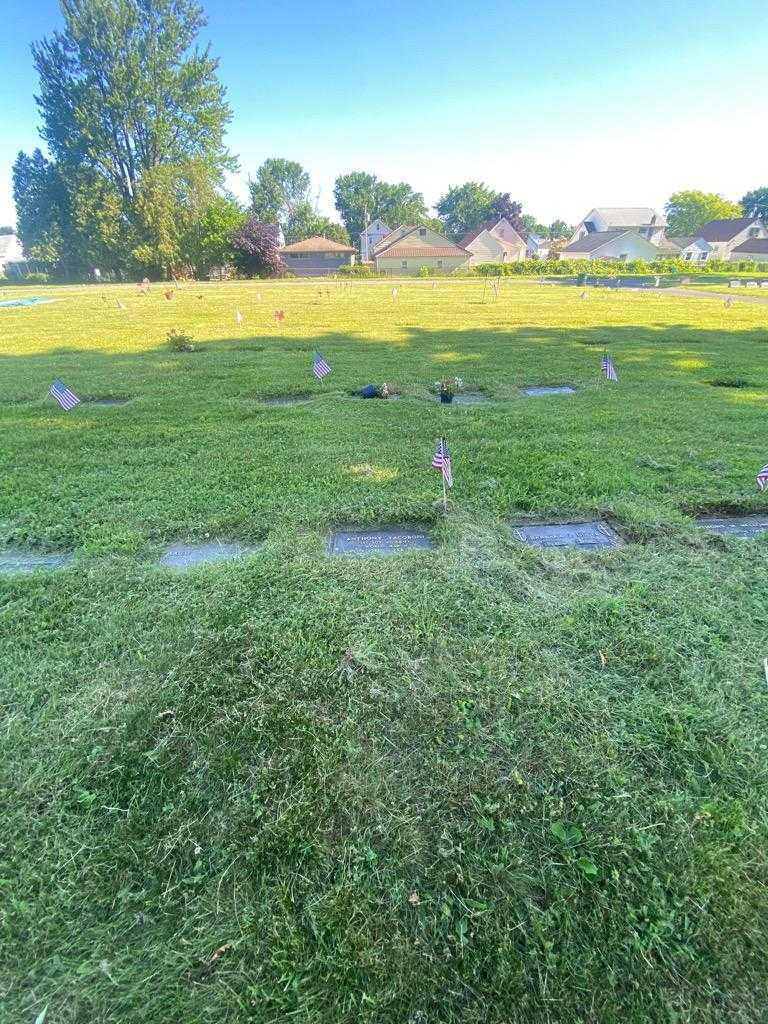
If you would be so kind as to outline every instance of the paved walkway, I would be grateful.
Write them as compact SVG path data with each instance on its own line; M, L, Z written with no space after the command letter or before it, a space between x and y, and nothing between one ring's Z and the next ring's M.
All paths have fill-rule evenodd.
M735 293L735 289L721 292L710 291L706 291L690 288L673 288L658 289L662 294L689 297L700 297L714 300L721 301L725 298L729 298L735 302L744 302L768 305L768 296L760 295L748 295Z

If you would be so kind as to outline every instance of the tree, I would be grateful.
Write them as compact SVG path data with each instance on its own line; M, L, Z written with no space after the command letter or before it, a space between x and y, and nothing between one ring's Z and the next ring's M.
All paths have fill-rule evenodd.
M258 169L254 180L248 181L251 195L251 211L254 217L262 221L280 225L284 228L300 205L309 202L310 176L299 163L282 158L271 158L264 161Z
M193 226L185 247L199 276L207 276L213 268L223 267L236 262L236 252L233 238L248 222L248 216L232 196L215 194L210 200L204 209L198 222Z
M768 224L768 187L761 187L747 193L741 200L741 205L746 216L755 217L760 217Z
M237 266L246 273L263 277L273 277L281 275L284 269L279 252L279 228L276 224L259 221L255 215L251 215L245 224L235 231L232 237L232 242Z
M550 224L547 230L547 236L551 239L557 239L566 237L572 234L572 228L564 221L560 219L557 219Z
M45 158L39 148L30 156L20 150L13 166L13 194L16 207L17 231L27 257L49 269L54 269L59 261L65 256L67 237L71 229L68 199L64 185L55 165Z
M491 211L491 217L505 218L518 233L525 238L527 233L522 216L522 204L511 200L509 193L499 193L492 204Z
M672 195L665 206L668 222L667 230L670 236L694 236L707 222L717 219L737 218L743 216L742 207L738 204L725 199L717 194L698 191L681 191Z
M337 177L334 187L335 205L350 237L356 239L370 221L380 218L393 227L403 224L423 224L427 217L427 208L422 194L414 191L410 185L404 182L393 184L379 181L375 175L362 172L354 172Z
M534 216L529 214L527 214L522 216L521 220L528 235L533 234L540 238L544 238L548 237L548 228L544 225L538 222Z
M499 196L483 183L468 182L460 186L451 187L436 205L436 209L443 223L445 232L451 237L458 239L468 231L476 229L484 221L490 218L493 212L493 204Z
M0 226L0 236L6 235L12 235L16 233L14 228L11 226Z
M223 146L223 135L231 114L216 74L218 64L206 50L192 49L198 32L206 23L197 0L60 0L65 29L33 45L33 59L41 81L37 102L43 118L42 135L56 161L67 166L88 166L108 178L128 205L135 200L143 173L163 165L199 161L207 164L214 176L235 165Z
M345 244L349 244L349 236L345 227L320 214L308 201L296 207L284 229L286 243L289 244L316 236L321 236Z

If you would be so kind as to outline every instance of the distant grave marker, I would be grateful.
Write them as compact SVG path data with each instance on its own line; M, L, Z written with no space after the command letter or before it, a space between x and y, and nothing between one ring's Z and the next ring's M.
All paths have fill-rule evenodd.
M734 515L732 516L702 516L697 519L697 524L703 528L722 535L728 535L743 539L753 539L768 531L768 515Z
M10 574L29 573L41 570L52 570L64 567L71 562L73 555L66 553L42 555L35 554L18 549L5 549L0 552L0 574Z
M110 397L99 397L83 400L83 404L87 405L108 406L121 406L129 403L131 399L127 397Z
M250 556L258 551L257 547L236 543L225 543L218 541L196 544L189 544L179 543L170 545L163 554L160 563L163 567L181 570L187 570L202 564L210 564L233 560Z
M576 390L573 386L563 385L561 386L535 386L522 389L525 395L531 397L540 397L554 395L571 395L576 394Z
M535 524L515 527L514 530L519 540L526 544L543 547L574 547L585 550L618 547L621 543L621 538L607 523L601 520L585 522L560 524Z
M430 535L425 529L417 527L394 527L349 529L333 531L330 538L328 552L333 555L355 555L359 556L382 555L395 555L410 550L427 550L434 547L434 543Z
M488 404L493 401L490 396L481 392L461 392L454 395L452 402L448 403L442 403L439 394L433 396L433 400L446 405L475 406L483 404Z
M6 300L0 302L0 308L27 307L38 305L52 303L60 300L53 298L30 297L25 298Z
M303 404L309 401L312 396L294 394L296 395L280 395L257 397L256 401L260 404L271 406L291 406Z

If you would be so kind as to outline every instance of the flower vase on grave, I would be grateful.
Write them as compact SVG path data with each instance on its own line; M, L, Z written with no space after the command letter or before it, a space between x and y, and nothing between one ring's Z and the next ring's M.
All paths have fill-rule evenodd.
M379 390L377 386L373 384L369 384L360 389L360 396L363 398L375 398L379 397Z
M440 393L440 402L444 404L448 404L452 403L454 396L452 392L442 391Z

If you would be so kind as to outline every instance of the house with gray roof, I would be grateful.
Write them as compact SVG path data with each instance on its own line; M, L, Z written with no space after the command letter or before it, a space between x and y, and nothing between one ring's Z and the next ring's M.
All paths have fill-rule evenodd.
M320 236L315 236L281 247L278 251L286 270L290 271L300 277L312 277L325 276L336 273L341 267L354 264L355 250L352 246L342 244Z
M666 217L652 208L638 207L601 207L592 209L576 227L569 241L569 245L590 234L607 232L632 230L656 245L664 238L664 232L667 225Z
M746 260L754 260L760 263L768 264L768 237L759 238L755 237L743 242L731 250L729 257L731 261Z
M636 230L630 229L616 229L607 231L596 231L585 234L573 241L561 251L560 258L575 260L614 260L622 263L637 260L654 261L659 255L659 248Z
M711 246L711 259L728 260L732 252L744 243L756 239L768 238L768 230L760 217L744 217L740 218L719 219L710 221L701 228L699 234Z

